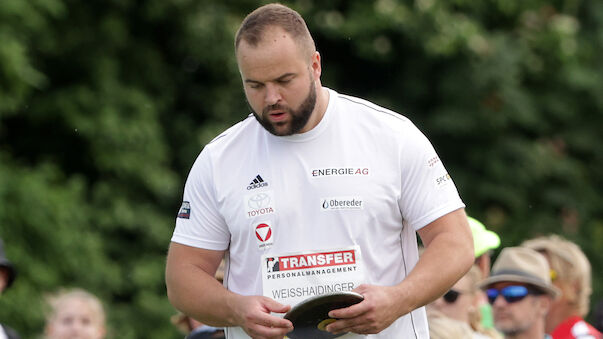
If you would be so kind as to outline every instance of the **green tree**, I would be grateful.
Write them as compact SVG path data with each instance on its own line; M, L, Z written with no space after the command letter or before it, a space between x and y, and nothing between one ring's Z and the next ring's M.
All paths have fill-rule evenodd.
M244 16L259 5L260 1L60 0L2 0L0 4L0 233L9 256L18 266L20 275L13 289L0 298L0 319L18 329L25 338L34 337L43 331L43 295L63 286L81 286L100 296L107 307L114 338L179 338L168 317L175 312L166 298L163 274L165 255L187 172L202 147L221 131L248 114L233 53L233 35ZM446 164L470 212L500 234L506 247L538 234L559 233L579 243L593 262L595 299L603 298L603 221L601 129L603 125L603 63L603 4L595 1L489 0L479 2L463 0L375 0L323 1L301 0L286 2L306 18L323 59L323 84L346 94L361 96L406 115L429 136Z

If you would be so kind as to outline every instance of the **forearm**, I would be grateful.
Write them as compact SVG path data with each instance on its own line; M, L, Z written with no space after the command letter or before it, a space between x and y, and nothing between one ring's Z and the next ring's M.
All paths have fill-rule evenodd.
M351 332L363 334L371 334L378 333L392 324L395 320L432 301L441 295L466 273L473 262L473 243L464 212L460 211L428 225L429 229L418 231L426 245L426 249L417 264L403 281L393 286L380 286L364 284L357 287L354 291L363 295L364 299L361 303L342 309L331 311L329 315L334 318L340 319L327 327L328 332L337 333Z
M176 243L171 243L166 266L166 282L169 299L174 306L186 314L208 325L223 327L239 326L253 338L281 338L293 329L291 321L270 314L273 312L278 313L284 313L289 310L290 306L280 304L272 299L261 296L245 296L228 291L214 277L217 268L225 252L192 247Z
M403 308L399 310L401 315L432 302L444 293L469 270L474 261L473 242L470 230L466 222L466 217L463 210L458 210L446 216L436 224L427 226L431 228L419 231L425 245L425 250L416 265L407 277L394 288L397 297L405 301L398 304Z
M168 297L171 303L178 309L184 313L208 325L223 327L236 325L235 312L231 306L236 304L233 299L237 299L237 295L227 290L213 277L208 274L200 268L189 264L189 267L181 267L177 269L168 265L166 277L166 281Z
M206 324L216 326L231 326L236 325L235 313L233 308L236 303L232 300L242 296L233 293L224 288L220 282L214 276L225 251L215 251L196 248L176 243L172 243L168 252L166 267L166 282L168 298L175 307L190 316Z

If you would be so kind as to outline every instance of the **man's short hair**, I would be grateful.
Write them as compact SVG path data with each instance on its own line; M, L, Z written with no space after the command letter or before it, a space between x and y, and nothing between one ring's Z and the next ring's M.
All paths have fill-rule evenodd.
M304 20L298 12L283 5L274 3L262 6L250 13L243 21L236 34L235 41L235 51L237 51L241 41L243 40L254 48L260 43L267 28L272 27L279 27L289 34L296 42L302 51L312 53L316 50L314 42Z
M552 235L548 236L544 236L525 241L521 246L530 248L546 255L549 259L550 266L552 270L553 279L571 288L576 287L576 300L572 300L577 307L581 316L585 316L589 310L589 302L592 291L591 282L591 266L587 258L578 245L557 235Z

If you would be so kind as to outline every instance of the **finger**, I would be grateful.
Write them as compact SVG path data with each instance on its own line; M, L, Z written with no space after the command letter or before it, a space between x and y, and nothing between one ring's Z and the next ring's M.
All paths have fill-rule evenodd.
M289 330L293 330L293 325L289 320L268 314L261 314L255 322L259 325L269 328L273 328Z
M254 338L277 338L281 339L288 333L292 331L292 328L284 328L265 326L260 324L256 324L249 328L250 332L249 334Z
M337 319L345 319L354 318L362 315L368 311L368 304L364 301L357 304L344 308L337 309L333 310L328 313L329 317Z
M269 298L265 298L265 302L264 305L268 311L276 313L285 313L289 311L291 307L290 305L285 305L281 304L274 300Z
M338 320L330 324L326 328L326 330L331 333L336 334L344 333L349 332L354 332L354 329L362 327L362 323L359 322L359 319L341 319L343 320ZM354 333L359 333L358 331Z
M338 329L331 329L329 332L333 334L343 334L347 333L366 334L375 334L379 332L378 330L377 330L373 327L363 324L360 325L343 327L343 328Z

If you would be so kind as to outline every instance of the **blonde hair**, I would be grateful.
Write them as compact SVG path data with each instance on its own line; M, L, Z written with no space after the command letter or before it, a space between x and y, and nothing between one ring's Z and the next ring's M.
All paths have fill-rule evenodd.
M46 299L48 306L46 313L46 319L47 323L54 319L65 302L69 300L80 300L86 302L90 307L94 315L100 324L104 325L106 320L105 312L101 301L94 295L80 288L74 288L72 289L63 289L54 294L46 296Z
M473 298L476 298L476 294L480 291L477 286L480 281L482 277L481 270L476 266L474 264L466 274L466 276L470 282L470 292ZM481 324L481 320L482 316L479 307L473 307L469 312L469 324L473 330L482 333L486 332Z
M429 333L431 339L470 339L474 337L470 327L466 323L447 317L440 312L432 311L427 312L428 318Z
M503 338L495 329L484 328L481 321L482 317L481 310L477 307L473 307L469 312L469 324L472 330L481 334L483 334L491 338ZM481 293L481 291L478 287L479 282L482 280L482 273L479 267L474 264L466 274L466 276L470 282L470 292L474 298L479 293Z
M557 235L549 235L535 238L524 242L521 246L533 249L546 255L548 259L552 272L553 281L563 285L562 289L566 288L573 289L575 293L566 293L566 297L576 308L581 316L583 317L588 313L590 297L592 293L591 270L591 266L589 261L578 245Z

